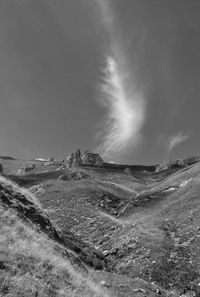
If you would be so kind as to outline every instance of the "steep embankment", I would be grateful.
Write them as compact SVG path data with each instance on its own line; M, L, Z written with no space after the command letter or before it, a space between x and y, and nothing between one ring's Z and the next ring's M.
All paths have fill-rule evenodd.
M40 296L44 297L47 296L75 296L80 297L89 296L93 297L104 296L110 297L107 293L91 279L90 273L84 263L89 264L99 269L99 254L95 254L91 260L92 251L90 249L90 262L87 253L89 252L83 250L81 254L78 241L74 243L73 236L67 241L51 222L40 206L38 202L32 194L25 190L20 188L15 184L0 176L0 276L0 296L8 296L12 297L21 296L27 297Z
M27 222L32 224L47 235L47 236L60 244L65 248L74 252L78 258L87 264L95 267L100 269L107 268L107 262L104 257L104 256L92 249L87 247L87 245L77 239L70 231L66 230L64 234L55 227L51 222L46 214L39 206L35 197L25 190L18 187L17 185L2 177L0 177L0 201L1 205L9 209L14 209L19 217Z

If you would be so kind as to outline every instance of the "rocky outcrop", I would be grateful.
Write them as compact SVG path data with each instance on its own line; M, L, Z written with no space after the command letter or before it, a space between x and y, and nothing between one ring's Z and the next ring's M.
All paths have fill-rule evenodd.
M184 160L182 159L177 159L179 160L165 162L165 163L160 164L156 167L156 171L154 172L159 172L164 171L170 169L177 169L185 166Z
M81 153L79 149L78 149L74 152L64 160L64 165L65 163L66 168L73 168L85 166L94 166L101 167L103 164L103 160L98 153L92 153L88 151L85 151L81 156Z
M35 164L31 164L33 165L27 165L18 170L17 174L23 174L28 173L35 169Z
M180 168L185 166L189 166L196 163L200 161L200 156L195 156L197 157L192 157L185 159L179 159L174 161L170 161L160 164L156 167L156 172L159 172L170 169L175 169Z
M81 159L81 153L79 149L76 150L76 151L71 154L71 155L66 158L65 162L66 168L72 168L79 167L83 166L83 163Z
M103 160L97 152L97 154L89 152L90 151L85 151L85 152L81 157L81 158L83 165L88 166L97 166L99 167L103 165Z

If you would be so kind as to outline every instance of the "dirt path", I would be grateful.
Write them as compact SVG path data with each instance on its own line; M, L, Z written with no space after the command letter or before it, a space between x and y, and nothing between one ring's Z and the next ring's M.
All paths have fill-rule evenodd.
M99 183L105 184L109 184L115 186L117 189L125 191L129 193L136 194L137 194L137 191L131 189L123 185L115 183L116 182L111 182L98 180Z

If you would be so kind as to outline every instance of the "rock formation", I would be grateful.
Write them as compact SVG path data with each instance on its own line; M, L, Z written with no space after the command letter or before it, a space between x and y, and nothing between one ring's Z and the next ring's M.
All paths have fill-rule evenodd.
M103 160L100 156L99 154L92 153L88 151L84 151L86 152L81 156L81 158L83 165L90 166L98 166L98 167L103 165Z
M156 172L159 172L170 169L175 169L180 167L184 167L185 165L184 160L182 159L177 159L179 160L164 162L166 163L159 164L156 168Z
M81 156L81 153L79 149L78 149L74 152L63 161L67 169L68 168L72 168L86 166L97 166L99 167L103 165L103 160L98 153L92 153L89 151L85 151Z
M71 168L80 167L84 164L83 163L81 159L81 153L79 149L76 150L76 151L71 154L71 155L67 157L65 161L66 167L67 168Z

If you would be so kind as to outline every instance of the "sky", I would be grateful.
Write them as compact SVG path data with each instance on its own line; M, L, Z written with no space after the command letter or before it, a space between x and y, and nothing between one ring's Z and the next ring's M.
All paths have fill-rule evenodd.
M54 0L1 0L0 6L0 155L9 155L23 159L54 156L58 159L65 157L78 148L100 153L106 161L131 164L152 164L174 159L200 154L200 127L199 123L200 97L200 0L170 0L166 1L154 0Z

